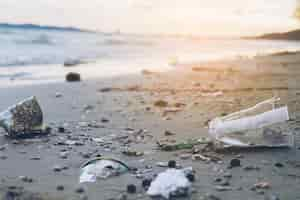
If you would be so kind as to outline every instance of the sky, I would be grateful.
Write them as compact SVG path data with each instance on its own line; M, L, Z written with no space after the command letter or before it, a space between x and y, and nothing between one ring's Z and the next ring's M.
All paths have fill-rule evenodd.
M64 26L73 26L95 30L99 30L107 32L121 30L121 32L151 34L161 33L174 34L187 34L213 36L232 35L255 35L268 32L281 32L286 31L300 27L300 23L293 17L293 13L296 6L296 0L20 0L0 0L0 22L19 23L31 23Z

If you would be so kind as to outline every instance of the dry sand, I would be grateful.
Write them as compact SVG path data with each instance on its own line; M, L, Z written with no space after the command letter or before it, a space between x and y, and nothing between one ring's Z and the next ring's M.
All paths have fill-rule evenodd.
M135 75L96 80L86 80L76 83L70 83L39 85L0 89L0 110L4 109L11 104L29 96L36 95L42 107L46 123L53 129L50 135L33 139L15 140L5 137L5 132L1 129L0 144L0 195L4 199L9 199L16 194L22 199L120 199L120 194L126 194L129 199L149 199L141 187L142 180L130 173L105 180L100 180L96 183L78 185L80 166L89 159L99 155L121 159L129 165L138 169L142 170L151 166L153 170L150 174L164 171L165 168L157 167L156 163L162 161L176 160L181 166L192 166L196 172L196 180L193 186L194 191L191 196L183 199L201 199L208 193L216 195L222 200L243 199L264 199L268 196L273 195L285 200L300 199L300 160L297 142L294 149L285 149L217 154L221 158L221 162L212 162L194 161L190 158L180 160L180 155L185 154L188 150L165 152L157 149L156 141L163 138L167 138L178 141L190 140L208 136L207 121L217 116L234 112L276 95L281 97L284 104L288 104L292 115L292 120L288 122L291 130L299 136L300 125L299 114L300 87L297 83L300 78L300 53L296 54L258 57L253 59L242 58L238 60L212 62L197 66L187 67L164 73L159 73ZM164 108L154 107L154 101L163 100L170 104L179 106L182 110L175 113L164 113ZM221 178L224 182L226 174L231 174L232 178L228 179L228 183L232 190L220 192L215 189L218 184L214 179ZM140 157L131 157L121 154L125 146L145 153ZM263 181L270 182L270 188L256 191L251 190L254 184ZM237 156L241 159L242 167L228 169L229 161ZM136 184L138 188L137 194L130 195L126 193L126 186L131 183ZM224 94L218 97L204 97L200 95L204 92L223 91ZM99 144L91 138L113 138L110 144ZM143 137L134 137L132 133L128 132L129 127L136 133L141 129ZM77 140L79 145L61 145L68 140ZM259 170L248 171L243 168L247 166L259 166ZM33 182L28 182L21 180L20 176L25 176L32 178ZM66 129L66 133L59 133L56 128L62 126ZM55 166L67 167L59 172L54 171ZM165 130L172 131L175 135L165 136ZM81 186L86 192L80 193L75 191ZM276 161L282 163L283 167L279 168L275 166ZM115 88L111 91L100 92L104 88ZM61 159L62 152L67 152L67 158ZM59 185L65 186L63 191L56 190ZM93 126L86 127L87 124L98 124L97 128ZM61 93L62 97L57 98L55 93ZM117 136L129 136L125 140ZM20 188L14 190L12 186Z

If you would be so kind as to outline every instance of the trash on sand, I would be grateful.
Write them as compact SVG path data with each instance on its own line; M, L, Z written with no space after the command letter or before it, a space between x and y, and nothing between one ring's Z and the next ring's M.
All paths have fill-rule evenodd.
M293 135L289 133L289 128L285 122L289 119L288 107L284 106L277 108L275 107L275 103L279 101L279 98L272 98L257 104L250 108L236 112L226 116L213 119L209 124L209 131L210 135L214 137L217 141L223 143L225 147L267 147L271 148L276 147L286 147L293 146ZM273 131L273 129L281 130L279 131ZM272 107L270 111L270 106ZM272 131L265 131L270 130Z
M192 149L194 146L202 144L207 144L211 142L210 140L202 138L201 138L197 140L189 140L184 142L176 143L165 142L157 141L157 144L160 149L164 151L172 151L188 149Z
M193 171L191 167L190 168L180 169L182 170L174 169L168 169L164 172L161 173L152 181L150 186L147 192L148 195L152 197L162 197L168 199L171 197L182 196L186 196L190 195L191 183L187 177L189 174L193 174Z
M123 154L127 156L136 157L143 156L144 154L144 152L137 151L129 149L124 149L126 150L122 151Z
M124 163L118 160L107 158L108 159L100 158L96 158L89 161L82 166L79 181L79 183L90 182L96 182L97 179L105 179L110 177L119 175L129 171L129 167Z
M254 184L253 188L254 190L257 189L269 189L271 186L269 182L261 181L263 182L259 182L255 184Z
M216 97L223 96L223 92L222 91L218 91L216 92L209 92L201 93L200 95L203 97Z
M14 137L22 136L23 135L37 133L41 133L43 128L43 114L40 106L36 98L37 97L31 97L22 101L17 104L10 107L4 111L0 113L0 126L4 128L9 136Z

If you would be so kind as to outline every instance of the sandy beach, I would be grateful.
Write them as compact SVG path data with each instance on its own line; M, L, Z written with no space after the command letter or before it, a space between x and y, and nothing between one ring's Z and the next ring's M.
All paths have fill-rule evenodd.
M0 133L0 195L4 200L17 199L137 199L150 199L141 185L143 178L166 170L166 168L157 166L157 162L167 162L175 159L178 164L184 167L192 166L196 173L196 179L192 186L192 195L178 199L212 199L212 195L221 200L243 199L251 200L300 199L300 154L297 140L300 128L299 112L300 88L297 83L300 79L300 53L287 53L275 55L216 61L195 65L183 66L167 72L144 72L137 75L120 76L111 78L87 79L74 83L67 82L0 88L0 111L29 96L36 96L43 110L45 124L52 128L50 135L24 139L13 139L6 137L3 128ZM286 123L296 138L295 148L287 149L270 149L263 151L207 152L208 155L216 157L218 161L192 160L192 150L164 151L158 148L156 141L166 139L178 142L208 137L208 121L216 117L228 114L248 107L276 95L282 99L281 103L288 105L292 118ZM141 173L128 173L92 183L79 184L80 167L86 161L100 155L121 160ZM230 161L233 157L241 160L241 167L228 169ZM144 154L139 156L129 156L122 153L126 147ZM126 189L128 184L134 184L138 187L136 194L127 194ZM267 182L270 187L259 189L253 188L258 182ZM167 102L166 107L154 106L159 99ZM222 191L216 188L221 185L226 188ZM220 95L208 95L220 91ZM58 131L62 126L66 131ZM76 72L76 67L71 69ZM197 147L201 150L202 146Z

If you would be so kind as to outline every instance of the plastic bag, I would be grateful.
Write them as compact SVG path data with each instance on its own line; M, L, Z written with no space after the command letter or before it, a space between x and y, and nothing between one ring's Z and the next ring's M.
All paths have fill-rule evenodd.
M147 192L148 196L159 197L163 197L167 199L168 199L172 196L185 196L189 194L190 193L191 183L187 177L188 174L193 173L192 167L179 170L180 169L169 169L164 172L160 173L156 178L151 184Z

